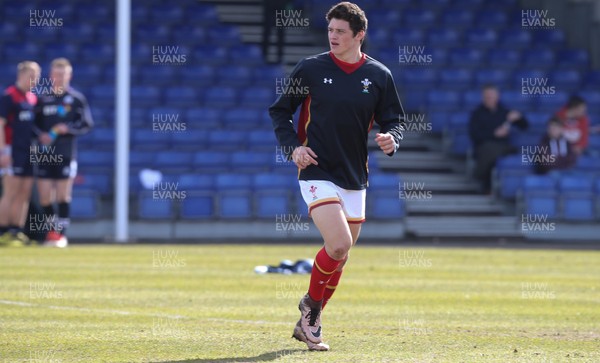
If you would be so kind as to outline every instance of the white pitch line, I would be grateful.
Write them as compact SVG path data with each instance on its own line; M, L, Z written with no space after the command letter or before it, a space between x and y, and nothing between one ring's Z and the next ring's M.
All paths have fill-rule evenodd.
M35 307L58 310L76 311L92 313L102 313L120 315L138 315L179 320L180 319L189 319L189 317L178 315L131 312L127 311L110 309L99 309L80 307L67 306L47 305L27 302L6 300L0 300L0 304L27 307ZM289 322L274 322L259 320L246 320L219 318L206 318L198 320L203 320L217 322L252 324L256 324L260 325L264 324L279 325L289 325Z

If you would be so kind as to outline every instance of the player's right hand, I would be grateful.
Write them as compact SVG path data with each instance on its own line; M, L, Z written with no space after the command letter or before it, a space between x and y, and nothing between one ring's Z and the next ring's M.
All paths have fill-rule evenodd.
M300 146L293 150L292 159L299 169L304 169L311 164L318 165L318 162L316 161L317 155L313 152L311 148L303 146Z

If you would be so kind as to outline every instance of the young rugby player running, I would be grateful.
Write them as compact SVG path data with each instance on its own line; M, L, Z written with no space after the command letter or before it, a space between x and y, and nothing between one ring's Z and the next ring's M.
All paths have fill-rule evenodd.
M331 8L327 14L330 51L301 60L290 75L292 85L299 84L309 91L301 95L282 94L270 108L275 134L283 150L287 150L299 170L299 185L311 217L324 239L324 247L316 254L308 291L299 304L301 316L293 332L293 337L307 344L310 350L328 350L329 346L324 343L320 315L338 284L350 249L356 242L365 218L365 189L367 185L368 134L374 122L379 123L380 131L374 139L383 152L390 156L394 154L402 137L404 114L391 73L384 65L361 52L361 45L366 35L367 19L364 12L354 3L341 2ZM293 114L300 105L301 109L297 133L293 126Z

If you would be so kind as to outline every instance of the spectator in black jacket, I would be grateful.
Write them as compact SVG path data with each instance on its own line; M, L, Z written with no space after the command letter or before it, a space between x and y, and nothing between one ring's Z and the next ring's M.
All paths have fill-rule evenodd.
M482 103L471 114L469 122L469 133L474 149L474 155L476 162L474 176L482 183L482 189L484 193L489 193L491 189L491 172L495 164L497 159L508 154L515 152L514 148L509 141L510 132L513 125L523 130L527 129L528 125L527 121L519 111L509 109L499 102L499 90L493 85L484 85L482 92Z

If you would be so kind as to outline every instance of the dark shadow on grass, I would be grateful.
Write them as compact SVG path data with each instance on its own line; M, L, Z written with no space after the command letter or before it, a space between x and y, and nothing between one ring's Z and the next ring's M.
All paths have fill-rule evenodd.
M169 361L155 362L158 363L232 363L255 362L264 362L273 361L284 356L300 352L307 352L307 349L286 349L270 352L264 353L260 355L252 357L219 358L215 359L197 359L187 360Z

